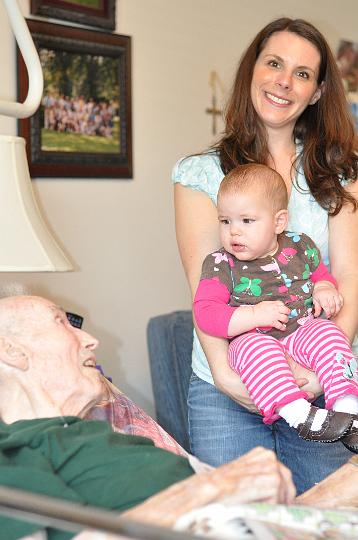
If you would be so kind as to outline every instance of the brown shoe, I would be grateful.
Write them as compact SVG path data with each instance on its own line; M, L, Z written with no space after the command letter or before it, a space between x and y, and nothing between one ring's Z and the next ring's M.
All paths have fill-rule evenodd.
M307 440L329 443L334 442L342 438L349 432L353 422L353 415L347 413L337 412L330 410L327 412L327 416L320 430L312 432L311 427L316 413L319 409L315 406L311 405L309 414L305 422L300 424L296 428L300 437ZM358 441L358 434L357 436L357 443Z
M341 441L347 449L348 449L352 452L358 454L358 428L353 426L349 430L348 434L341 438Z

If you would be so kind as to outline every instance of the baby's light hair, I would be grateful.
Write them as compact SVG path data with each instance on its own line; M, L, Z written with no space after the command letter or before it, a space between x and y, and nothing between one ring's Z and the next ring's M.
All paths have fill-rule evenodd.
M246 192L253 191L271 204L272 208L275 213L280 210L287 209L288 201L287 189L284 181L281 175L276 171L265 165L253 163L238 166L230 171L224 178L221 183L218 194L218 202L221 195L233 194L233 195Z

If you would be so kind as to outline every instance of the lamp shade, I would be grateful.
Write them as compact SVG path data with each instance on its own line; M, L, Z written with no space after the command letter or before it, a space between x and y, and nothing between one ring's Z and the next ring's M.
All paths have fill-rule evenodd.
M57 244L47 228L36 203L29 174L25 148L25 140L21 137L0 135L0 162L1 166L0 181L0 272L43 271L68 271L73 269L71 264Z
M43 271L68 271L74 268L59 247L46 226L35 200L30 177L25 149L25 140L21 137L0 135L0 272ZM29 87L27 97L23 103L7 101L0 99L0 115L4 115L17 118L25 118L34 114L40 104L43 90L43 75L39 58L28 27L19 7L17 0L2 0L9 17L9 21L28 71Z

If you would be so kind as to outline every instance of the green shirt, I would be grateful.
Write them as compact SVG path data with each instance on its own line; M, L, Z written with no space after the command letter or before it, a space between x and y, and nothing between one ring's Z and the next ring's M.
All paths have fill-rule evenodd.
M19 421L9 425L0 422L0 484L37 493L104 508L122 511L141 503L150 496L193 474L191 467L186 459L155 447L151 440L141 437L113 433L109 425L104 422L82 420L76 417L40 419ZM12 540L30 534L44 527L0 516L0 535L2 540ZM49 540L64 540L70 538L74 535L48 527L47 532Z

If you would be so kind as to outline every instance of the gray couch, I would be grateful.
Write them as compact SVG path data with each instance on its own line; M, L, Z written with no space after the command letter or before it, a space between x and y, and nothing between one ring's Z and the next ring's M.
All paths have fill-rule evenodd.
M187 407L187 399L188 389L191 372L191 356L193 340L193 323L191 311L175 311L175 312L150 318L147 328L147 339L156 415L158 423L169 433L188 451L190 452L188 432Z

